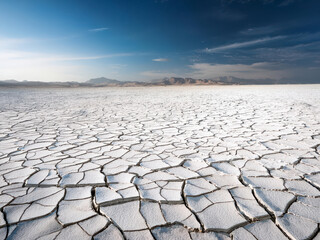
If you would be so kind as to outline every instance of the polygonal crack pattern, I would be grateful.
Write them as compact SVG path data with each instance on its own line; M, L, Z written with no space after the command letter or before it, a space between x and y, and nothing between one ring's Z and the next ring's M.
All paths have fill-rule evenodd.
M320 207L320 86L295 86L163 87L158 88L58 89L0 89L0 239L231 239L319 239Z

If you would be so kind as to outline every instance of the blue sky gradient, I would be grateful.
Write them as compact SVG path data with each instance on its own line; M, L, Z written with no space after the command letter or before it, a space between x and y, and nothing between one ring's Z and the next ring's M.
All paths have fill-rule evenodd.
M52 81L83 81L99 76L126 81L140 81L175 76L199 78L211 78L221 76L232 76L253 79L271 78L276 79L296 79L302 82L320 82L320 19L319 15L320 1L316 0L164 0L123 0L105 1L27 0L0 1L0 79L6 79Z

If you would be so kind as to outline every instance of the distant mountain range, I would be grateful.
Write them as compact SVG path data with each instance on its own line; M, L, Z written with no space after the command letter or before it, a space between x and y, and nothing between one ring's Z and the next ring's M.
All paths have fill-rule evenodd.
M0 87L57 87L55 88L64 87L68 87L72 88L77 87L111 87L150 86L158 86L181 85L237 85L260 84L296 84L300 82L287 80L285 79L281 80L267 79L243 79L230 76L225 76L223 77L218 77L210 79L204 79L182 78L175 77L159 79L143 82L120 81L103 77L91 79L85 82L52 82L30 81L24 80L26 81L6 80L0 81Z
M243 84L241 85L252 84L277 84L282 82L271 79L243 79L230 76L225 76L223 77L219 77L208 79L202 79L184 78L180 78L174 77L155 80L150 81L151 84L160 85L238 85ZM288 83L286 82L282 81L284 82L282 83Z
M85 82L88 84L97 85L113 84L121 84L121 82L117 80L105 78L106 77L102 77L98 78L91 79Z
M140 82L119 81L117 80L101 77L99 78L91 79L85 82L49 82L35 81L31 81L23 80L25 81L8 80L0 81L0 87L50 87L54 88L65 87L73 88L78 87L104 87L125 86L143 86L148 84Z

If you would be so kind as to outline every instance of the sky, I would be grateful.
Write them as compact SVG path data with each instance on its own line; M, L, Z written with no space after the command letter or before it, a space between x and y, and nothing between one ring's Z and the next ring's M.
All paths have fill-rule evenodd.
M292 79L302 82L320 82L320 0L314 0L107 0L88 0L84 1L60 0L2 0L0 4L0 81L9 79L39 81L77 81L82 82L92 78L103 77L125 81L143 81L168 77L188 77L206 79L222 76L231 76L250 79Z

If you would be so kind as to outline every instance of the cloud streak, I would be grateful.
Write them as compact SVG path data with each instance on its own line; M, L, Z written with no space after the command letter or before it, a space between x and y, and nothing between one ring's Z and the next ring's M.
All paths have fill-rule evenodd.
M4 51L0 56L0 61L20 61L41 62L50 62L71 61L92 60L117 57L133 56L135 54L133 53L123 53L107 54L103 55L85 56L76 56L56 55L44 54L32 52L16 51Z
M157 59L152 59L152 61L159 62L166 62L170 60L166 58L155 58Z
M36 41L34 39L24 38L12 38L0 37L0 47L14 47L18 45L20 45Z
M264 35L271 34L275 32L280 30L279 27L271 26L264 26L262 27L257 27L249 28L240 32L240 34L247 36L260 35Z
M105 31L110 29L106 27L102 27L104 28L98 28L88 30L91 32L100 32Z
M30 80L47 81L81 81L89 78L95 75L115 74L112 67L105 67L102 69L95 66L87 65L86 61L128 56L133 56L133 53L120 53L90 56L78 56L56 55L41 53L22 51L8 51L9 50L0 53L0 79L15 79L22 80L26 79Z
M226 50L241 48L248 47L256 45L261 44L272 41L274 41L286 38L286 36L276 36L274 37L267 37L249 41L243 42L232 43L232 44L220 46L219 47L209 48L204 49L203 52L209 53L213 53L220 52Z

